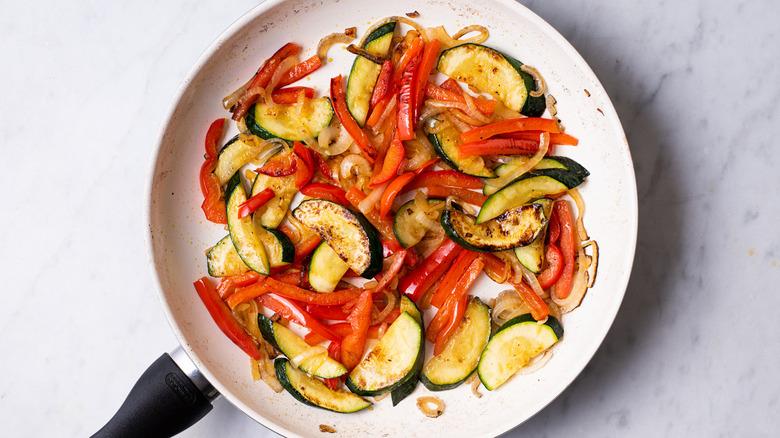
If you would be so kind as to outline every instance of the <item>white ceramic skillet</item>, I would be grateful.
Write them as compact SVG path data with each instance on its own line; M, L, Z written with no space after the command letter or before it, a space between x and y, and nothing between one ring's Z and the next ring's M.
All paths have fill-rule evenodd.
M632 267L637 231L637 202L634 172L626 139L612 104L592 70L570 44L546 22L521 5L510 0L404 0L382 1L348 0L322 1L300 0L269 0L247 13L223 33L200 57L177 91L162 126L148 184L149 255L154 266L161 303L181 346L176 362L195 379L196 386L211 391L205 401L179 373L166 369L143 376L142 380L161 378L176 396L169 400L158 391L144 392L141 382L133 393L145 393L145 401L154 404L164 400L170 410L139 407L139 401L126 403L118 430L148 430L144 433L173 434L207 411L216 392L264 426L286 436L320 436L319 424L331 425L341 437L376 436L429 437L446 430L450 437L494 437L520 424L546 406L572 382L593 356L609 329L620 306ZM419 11L418 23L427 26L444 25L451 35L466 25L482 24L491 32L486 43L538 69L557 101L558 112L568 132L581 140L576 147L559 147L556 152L574 158L592 172L580 191L587 205L585 224L591 237L599 242L600 258L597 280L579 308L563 317L565 334L549 363L534 374L516 377L493 392L481 388L484 397L475 398L467 386L435 394L447 405L443 415L435 419L424 417L413 400L429 392L420 385L410 398L393 408L389 397L371 408L354 414L339 414L302 405L285 392L275 393L261 381L252 381L247 356L219 331L195 293L192 282L207 273L204 251L225 235L225 228L206 222L200 209L202 198L198 182L198 171L203 159L203 140L210 121L230 115L221 107L221 99L245 82L267 57L289 40L303 46L302 60L314 54L319 38L355 25L360 38L370 25L384 17ZM329 77L347 73L354 57L337 45L328 54L332 60L305 82L326 94ZM151 429L131 429L132 414L146 418L147 427L151 412L194 416L182 422L169 418ZM486 279L475 286L477 294L487 298L502 289ZM238 132L232 122L222 141ZM200 406L199 412L187 414L186 406ZM170 407L182 401L186 408Z

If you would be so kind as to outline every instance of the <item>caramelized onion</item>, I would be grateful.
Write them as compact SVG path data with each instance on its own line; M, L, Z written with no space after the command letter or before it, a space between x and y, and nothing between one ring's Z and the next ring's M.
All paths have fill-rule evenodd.
M252 78L239 88L229 95L224 98L222 102L224 109L229 110L235 106L238 102L241 97L248 89L254 79L254 75Z
M389 183L387 182L383 184L374 188L374 190L364 199L359 203L358 208L361 213L365 214L372 210L379 202L381 197Z
M419 397L416 404L417 406L423 414L430 418L436 418L443 414L445 406L443 402L439 398L432 396L426 396L422 397ZM430 405L435 405L432 409Z
M333 45L339 43L348 43L354 40L355 36L355 28L350 28L342 33L334 33L322 38L318 44L316 52L318 57L322 63L325 63L328 49Z
M525 64L521 66L521 71L526 73L530 75L533 79L536 84L536 90L528 92L529 96L533 97L537 97L541 96L545 93L546 89L546 82L538 71L534 68Z

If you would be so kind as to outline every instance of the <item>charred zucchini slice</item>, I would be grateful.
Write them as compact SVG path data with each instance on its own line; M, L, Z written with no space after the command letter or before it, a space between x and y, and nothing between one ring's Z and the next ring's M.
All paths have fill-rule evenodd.
M218 155L217 163L214 172L221 186L226 184L235 173L243 166L259 154L262 148L258 143L254 144L242 141L238 135L227 142Z
M220 277L236 275L246 272L250 270L239 256L231 239L230 235L227 235L209 250L207 254L207 266L209 275L215 277Z
M372 278L381 270L383 257L382 247L376 230L363 215L333 202L321 199L309 199L300 203L293 212L293 216L310 229L318 234L349 266L354 271L365 278Z
M330 388L322 381L308 375L304 372L293 367L286 358L277 358L274 363L277 378L282 386L286 390L295 398L305 404L337 412L348 413L356 412L371 406L370 402L357 395L341 390L335 390Z
M273 177L262 174L258 174L255 178L252 188L252 196L256 195L267 188L271 188L274 192L275 196L252 214L259 217L255 219L255 223L265 228L274 229L280 225L284 218L295 194L297 193L298 189L295 185L295 175L291 175L280 177Z
M541 204L526 204L506 211L492 220L475 225L474 217L456 210L446 210L442 213L441 222L447 236L464 248L472 251L485 252L494 252L506 250L526 245L534 241L544 228L548 219Z
M481 91L489 94L503 102L505 106L524 115L535 117L540 116L546 109L545 96L534 97L529 95L529 91L536 91L536 84L532 76L522 71L522 63L515 59L494 49L478 44L468 43L446 50L440 55L437 68L442 73L454 79L468 84L475 87Z
M476 369L482 352L491 336L491 323L490 308L477 297L471 299L460 324L448 341L443 351L438 355L431 358L423 368L420 380L429 390L439 391L452 389L462 384Z
M395 406L412 393L416 388L419 381L419 375L423 365L425 349L425 342L421 342L420 347L420 354L412 372L408 377L407 380L395 388L391 392L392 405ZM421 313L418 308L411 299L409 299L406 295L402 295L400 301L400 309L401 313L405 312L409 314L420 324L421 329L424 333L424 325Z
M495 177L494 172L488 168L484 166L484 160L479 156L459 158L460 133L454 126L450 125L435 133L429 133L428 137L435 151L442 159L446 163L450 166L465 174L482 178L491 178ZM475 171L470 170L475 167L480 169ZM478 161L482 161L483 165L479 165ZM435 123L445 123L436 121Z
M394 218L393 229L395 235L401 245L405 248L409 248L415 245L421 241L427 232L427 228L422 225L414 218L418 211L414 200L410 200L399 208ZM428 205L432 205L443 202L442 199L427 199ZM429 219L435 220L439 218L432 217L432 213L429 213Z
M515 255L519 262L527 269L535 274L540 274L545 259L544 254L545 240L547 225L546 225L536 238L528 245L517 247L514 250ZM551 213L553 204L553 200L549 198L543 198L533 202L543 206L545 217L549 220Z
M346 381L347 386L354 394L369 396L375 396L394 389L413 377L419 369L417 365L422 351L423 337L421 325L408 312L404 312L393 323L382 338L354 369L350 373Z
M506 381L533 358L547 349L558 341L563 335L563 328L558 320L552 316L548 316L547 320L543 323L538 322L529 314L523 314L508 321L496 332L483 351L478 366L478 374L483 384L489 391L498 387Z

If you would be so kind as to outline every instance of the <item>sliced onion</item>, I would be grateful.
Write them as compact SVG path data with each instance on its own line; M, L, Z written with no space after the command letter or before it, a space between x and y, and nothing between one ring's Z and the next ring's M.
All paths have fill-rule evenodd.
M423 414L430 418L436 418L443 414L445 406L443 402L439 398L432 396L426 396L422 397L419 397L416 404L417 406ZM434 405L434 408L433 408L429 405Z
M265 89L265 104L270 108L275 108L279 105L275 103L272 96L274 90L285 73L297 64L297 60L295 56L289 56L281 61L274 73L269 83Z
M378 204L381 197L390 182L387 182L383 184L374 188L374 190L364 199L358 204L358 209L361 213L366 214L369 212Z
M582 242L588 240L588 236L587 232L584 227L583 219L585 212L585 206L584 201L576 188L573 188L568 191L569 196L574 200L578 211L577 218L575 222L579 238Z
M461 29L452 36L453 39L458 40L460 44L471 43L481 43L487 40L489 36L488 30L484 26L478 25L471 25L465 27ZM478 32L479 34L475 36L466 39L462 39L462 37L473 32Z
M390 101L377 121L374 127L382 127L389 117L394 116L396 112L397 100L396 95L393 95Z
M501 326L509 320L521 314L530 313L530 309L522 299L517 291L513 289L507 289L498 294L492 307L491 315L493 322L499 326Z
M540 284L537 279L536 275L529 270L518 261L517 265L519 266L522 271L524 279L532 288L537 295L543 298L549 297L548 296L547 292L542 289Z
M372 54L365 50L353 44L351 44L347 47L347 51L356 55L361 56L370 61L376 64L381 65L384 63L384 59Z
M480 112L477 107L472 96L468 93L462 93L466 104L467 109L466 113L472 118L480 122L484 125L490 123L491 119Z
M248 89L254 79L254 75L252 78L239 88L229 95L224 98L222 102L224 109L229 110L237 104L239 100L244 94Z
M348 43L354 40L355 36L355 28L350 28L342 33L333 33L321 39L318 44L316 52L318 57L322 63L325 63L328 49L333 45L339 43ZM352 32L348 31L352 30Z
M581 246L583 250L588 247L591 247L592 251L592 255L590 257L590 265L588 271L588 282L587 287L592 288L595 281L597 271L599 254L598 244L594 240L590 240L592 241L584 242Z
M468 214L473 216L478 213L476 209L470 204L465 202L460 201L460 199L453 195L449 195L445 200L445 208L449 210L453 209L452 203L455 202L462 208L464 212Z
M432 230L441 226L436 222L435 222L429 218L425 211L417 210L413 217L413 221L418 223L428 230Z
M427 145L420 140L425 136L423 135L417 135L415 139L404 141L404 145L406 150L407 160L406 170L413 170L418 168L423 164L431 159L432 155L431 151L433 150L429 143Z
M461 119L468 117L464 113L457 111L450 111L443 114L445 119L457 128L460 133L468 131L474 128L476 126Z
M478 373L474 372L466 379L465 383L470 386L472 394L478 398L482 398L482 394L477 390L481 382L478 377Z
M373 25L368 29L363 37L360 42L359 46L364 47L367 37L371 35L373 31L390 22L399 22L404 23L414 28L418 32L420 33L423 38L424 42L428 42L430 39L426 37L425 30L424 28L412 20L406 17L400 16L389 16L379 21Z
M548 94L545 100L546 104L546 108L555 122L559 132L564 133L564 126L560 123L560 119L557 116L557 108L554 106L557 102L553 95Z
M577 269L574 274L571 285L571 291L568 297L564 299L558 299L553 289L550 293L552 301L560 307L562 313L567 313L579 306L588 288L588 275L587 270L589 265L590 257L585 254L583 248L580 247L577 254Z
M341 161L339 172L342 179L346 179L353 176L366 175L371 173L371 166L367 159L361 155L355 154L350 154Z
M335 142L327 147L327 152L328 156L334 156L339 155L347 151L354 142L352 138L349 134L347 130L342 127L338 132L338 136Z
M445 108L427 105L427 100L425 105L424 105L420 113L418 120L418 124L424 124L428 119L445 111Z
M546 83L544 79L538 71L534 68L525 64L521 66L521 71L526 73L530 75L534 80L537 89L533 91L528 92L529 96L533 97L537 97L541 96L545 93L546 89Z
M518 370L518 374L523 375L530 374L538 370L548 363L552 356L552 352L549 350L547 350L533 358L523 367Z
M375 318L371 325L377 324L384 320L392 311L395 308L398 298L388 287L384 287L382 291L386 298L387 303L383 310L377 314Z

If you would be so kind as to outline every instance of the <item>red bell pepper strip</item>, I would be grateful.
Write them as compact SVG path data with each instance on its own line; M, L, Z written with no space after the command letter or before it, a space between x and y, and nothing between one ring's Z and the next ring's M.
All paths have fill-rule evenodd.
M558 299L564 299L568 297L571 291L571 286L573 274L576 262L574 226L569 209L568 204L565 200L558 200L553 204L553 209L557 218L560 223L560 247L563 257L564 266L560 277L555 284L555 293Z
M430 82L425 85L425 94L432 99L440 101L448 101L466 104L465 99L462 94L438 86ZM493 100L488 100L481 96L480 96L473 99L476 107L481 113L488 115L492 114L494 111L496 102Z
M332 169L329 166L325 160L317 151L312 154L312 159L316 167L317 167L324 177L334 182L337 182L333 175Z
M561 145L567 145L576 146L578 143L578 139L568 134L562 133L550 133L550 146ZM543 131L533 130L531 131L522 131L506 133L501 135L502 138L509 138L527 140L538 140Z
M484 265L481 259L476 258L468 266L459 278L455 286L445 302L433 318L426 332L426 339L432 342L436 342L442 329L448 325L447 321L451 320L453 316L453 311L457 303L461 300L482 270ZM457 327L459 320L454 324Z
M310 183L300 189L300 192L304 195L314 198L325 199L343 205L349 205L349 202L346 197L346 192L341 188L332 184L320 183Z
M327 324L328 329L340 336L345 337L352 333L350 322L340 322L340 323ZM305 342L310 345L315 345L327 340L316 333L310 333L304 335ZM379 339L379 333L382 324L377 324L369 327L367 334L367 339ZM391 318L394 315L391 315L382 322L384 323L390 324L395 320ZM396 318L401 314L395 308L395 316Z
M267 188L251 197L246 201L239 205L238 216L240 218L244 218L264 205L270 200L274 198L275 194L271 188Z
M265 276L261 276L257 281L245 287L236 289L225 301L228 306L232 309L241 304L247 302L271 291L265 284L269 277Z
M364 353L368 331L371 321L371 316L373 308L373 303L372 296L370 291L364 291L357 302L348 318L352 332L344 338L341 344L341 362L349 371L358 365Z
M249 271L245 273L231 276L223 277L218 284L216 289L218 293L223 300L227 299L231 295L235 292L236 288L240 287L244 287L257 282L261 275L254 271Z
M351 313L344 310L344 306L323 306L311 304L306 304L306 311L312 316L322 320L345 321L349 315Z
M478 253L470 251L462 251L454 261L452 265L442 279L435 293L431 298L430 303L433 307L441 308L447 299L453 292L460 278L472 262L479 257Z
M405 193L413 189L420 188L425 188L434 185L457 188L480 190L483 188L483 183L479 178L467 175L454 170L440 170L436 171L427 171L419 173L415 179L404 187L401 193Z
M281 154L278 154L270 158L262 167L255 169L255 172L272 177L282 177L294 174L298 168L298 164L294 153L285 153Z
M439 332L436 337L434 345L434 355L440 354L444 349L448 340L458 327L463 318L470 299L470 295L464 295L461 299L455 302L453 308L448 314L448 318L447 322Z
M505 262L494 255L489 253L480 253L480 257L485 265L484 270L491 279L497 283L505 283L508 278L511 269Z
M422 38L418 36L413 39L409 44L407 49L403 53L397 63L393 78L393 84L399 84L404 73L412 59L419 56L423 50L424 46L424 42Z
M415 128L417 122L425 93L426 84L428 83L428 79L438 60L438 53L442 43L439 40L434 38L427 43L424 48L421 57L419 65L415 73L413 88L412 93L414 100L413 105L413 113Z
M206 158L200 170L200 183L202 192L204 196L204 200L201 206L207 219L212 222L222 224L226 224L227 220L225 203L220 185L216 176L212 173L216 167L218 155L216 146L223 133L225 119L221 118L214 121L210 126L207 132L205 142Z
M228 307L218 294L216 290L207 277L203 277L194 282L195 288L199 296L212 318L223 333L235 344L251 357L256 360L261 359L261 354L255 342L236 318Z
M370 211L364 214L364 215L368 220L379 232L384 239L398 242L393 230L393 218L387 217L380 217L379 212L375 209L371 209ZM352 206L358 208L359 203L367 196L360 190L353 186L346 192L346 196Z
M295 140L293 147L297 165L297 170L295 174L295 186L301 188L310 181L314 173L314 162L308 149L301 143Z
M415 138L415 128L416 122L414 106L416 102L416 97L414 89L414 79L420 63L422 52L418 52L417 56L413 57L405 67L399 83L398 100L398 106L396 116L397 124L396 133L399 140L410 140Z
M238 120L244 116L251 105L255 103L258 97L255 93L251 98L246 98L252 89L261 88L265 88L269 83L280 63L287 57L296 55L301 48L293 43L287 43L276 52L261 67L256 74L246 92L240 99L232 117L233 120Z
M334 111L339 119L343 127L353 139L360 149L363 154L370 163L374 163L377 158L377 152L369 140L367 136L355 120L349 111L346 102L342 76L340 75L331 79L330 86L330 95Z
M548 232L547 236L548 240L548 243L554 244L557 243L560 236L561 226L556 214L555 215L554 210L548 222Z
M344 289L325 294L311 291L292 285L280 282L272 278L268 277L264 283L269 291L288 298L305 303L324 305L342 305L352 301L359 297L363 291L362 289ZM247 288L255 287L252 285Z
M308 237L302 242L295 245L295 251L294 262L300 262L304 259L313 251L318 247L322 240L319 236L315 234Z
M366 121L366 126L373 128L379 121L381 117L384 113L393 100L395 94L388 94L382 99L372 108L370 113Z
M563 272L564 261L562 253L555 244L549 243L545 249L545 258L548 265L539 273L538 278L541 289L547 289L553 286L558 280Z
M406 250L401 250L395 253L395 258L390 267L386 271L381 273L381 278L378 279L377 285L370 290L374 293L380 292L396 277L404 263L407 252Z
M391 255L404 249L399 242L391 240L384 239L380 239L381 243L383 247L383 258L387 258ZM415 266L419 260L417 252L414 248L406 248L405 264L409 266Z
M429 198L445 198L451 195L459 198L465 202L473 205L482 206L488 197L482 194L482 193L466 189L447 187L433 185L428 187L427 188L427 194Z
M535 130L544 131L552 133L559 133L558 127L554 120L534 117L526 117L501 121L478 127L462 133L460 136L463 143L473 142L487 139L494 136L518 131L531 130Z
M474 141L462 144L458 146L460 158L464 158L479 155L503 155L532 154L538 151L540 145L539 141L509 138L490 138L490 139ZM552 149L548 147L546 155L552 155Z
M416 303L423 295L447 270L463 249L450 239L445 239L445 241L433 252L400 280L398 286L400 291L405 294Z
M463 91L457 81L451 78L447 78L441 85L441 88L455 93L462 96Z
M303 92L305 98L310 99L314 97L314 89L309 87L289 87L285 88L275 89L272 93L272 97L275 103L280 104L293 104L298 101L299 93Z
M406 173L396 176L389 184L386 188L381 197L380 204L380 211L379 213L380 217L385 217L391 209L394 200L401 191L405 185L409 183L416 175L412 172L406 172Z
M258 297L257 301L265 307L288 320L304 327L331 341L337 342L341 341L342 337L337 335L331 331L322 323L317 319L310 315L297 304L293 301L278 295L269 293Z
M322 65L321 61L317 55L311 57L294 66L282 75L277 86L280 87L291 84L307 76L321 67Z
M393 68L391 60L386 60L383 65L374 87L369 107L374 108L378 102L385 98L385 96L392 94L391 91L391 80L393 72Z
M397 175L398 170L406 157L405 149L403 143L397 138L393 138L388 151L384 158L380 172L372 179L371 186L374 187L385 183Z
M549 314L549 310L545 302L535 292L529 285L522 281L516 282L510 277L509 282L519 294L524 303L530 308L532 316L535 320L540 321L546 319Z

